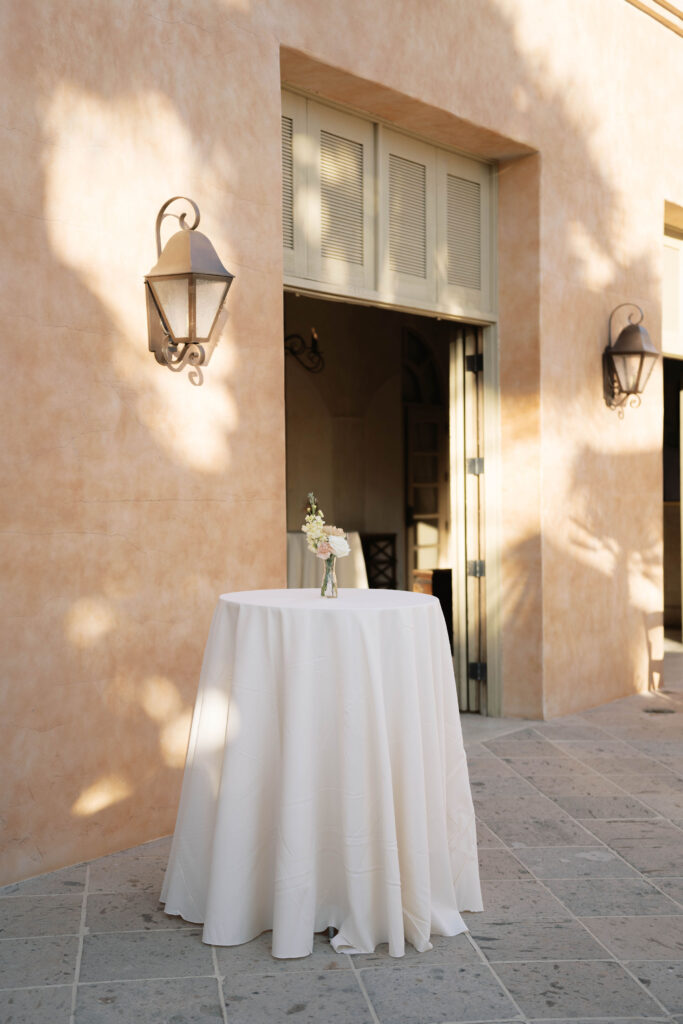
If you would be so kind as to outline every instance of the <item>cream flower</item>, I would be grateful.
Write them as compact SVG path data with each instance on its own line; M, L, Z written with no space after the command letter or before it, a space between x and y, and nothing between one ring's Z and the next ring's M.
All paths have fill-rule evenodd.
M350 547L346 539L341 536L333 535L329 537L328 544L332 553L338 557L346 557L350 552Z

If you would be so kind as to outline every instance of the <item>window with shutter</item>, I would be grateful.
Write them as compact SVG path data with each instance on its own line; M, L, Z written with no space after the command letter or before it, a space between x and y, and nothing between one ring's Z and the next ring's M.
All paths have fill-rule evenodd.
M494 316L491 217L493 178L490 167L372 122L284 90L282 126L282 224L285 279L291 286L482 320Z

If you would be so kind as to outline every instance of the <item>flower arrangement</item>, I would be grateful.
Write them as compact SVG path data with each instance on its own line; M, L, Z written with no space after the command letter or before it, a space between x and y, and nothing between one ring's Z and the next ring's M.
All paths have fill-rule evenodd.
M311 492L308 496L307 514L301 529L306 534L308 549L325 562L325 568L321 592L321 596L337 596L335 569L335 561L337 557L345 557L351 552L345 533L341 528L325 524L324 513L318 506L316 496Z

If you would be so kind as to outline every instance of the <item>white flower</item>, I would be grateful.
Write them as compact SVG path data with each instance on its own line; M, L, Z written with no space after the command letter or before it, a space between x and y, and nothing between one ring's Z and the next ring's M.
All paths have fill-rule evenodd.
M346 539L343 537L333 535L328 537L328 542L333 553L338 557L342 557L347 556L350 552L350 547Z

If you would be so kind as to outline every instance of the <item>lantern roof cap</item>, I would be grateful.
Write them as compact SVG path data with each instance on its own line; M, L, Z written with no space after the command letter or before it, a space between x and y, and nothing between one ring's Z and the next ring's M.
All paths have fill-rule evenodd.
M199 274L225 278L231 281L234 276L223 265L213 245L207 236L196 230L184 228L171 236L164 247L154 267L148 272L147 277L163 277L171 275Z
M646 329L641 324L627 324L620 332L616 340L611 347L611 353L621 355L635 354L659 355Z

